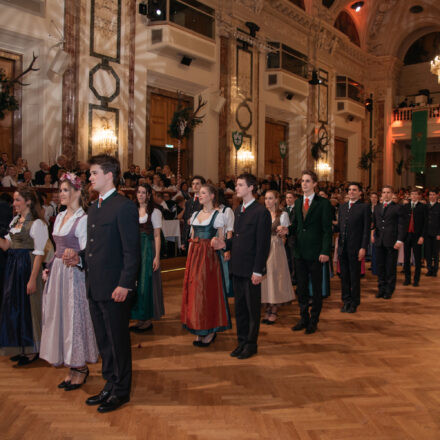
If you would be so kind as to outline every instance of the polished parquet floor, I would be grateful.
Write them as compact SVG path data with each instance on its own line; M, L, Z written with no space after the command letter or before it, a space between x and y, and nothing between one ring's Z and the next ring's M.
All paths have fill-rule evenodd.
M289 329L297 319L297 305L284 306L276 326L262 326L258 356L242 361L231 358L228 353L236 346L234 330L220 335L212 346L204 349L192 347L192 336L181 329L179 317L183 270L164 273L166 316L154 325L154 332L132 338L134 377L132 399L130 403L114 413L102 415L84 404L84 400L101 389L100 364L91 366L91 377L80 390L69 392L57 389L56 384L62 380L65 371L50 367L42 360L21 369L14 369L6 356L0 357L0 439L183 439L187 440L234 439L293 439L309 440L376 439L417 440L440 439L440 278L422 278L420 288L403 287L401 273L396 294L391 301L374 299L375 280L369 271L362 283L363 300L357 314L340 314L339 279L332 280L332 296L325 301L318 333L311 335L294 333ZM167 261L164 267L181 266L181 260Z

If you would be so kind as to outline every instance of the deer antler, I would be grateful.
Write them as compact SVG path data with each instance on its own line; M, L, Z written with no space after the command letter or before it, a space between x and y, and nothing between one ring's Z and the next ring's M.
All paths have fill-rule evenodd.
M21 82L19 79L23 77L28 73L31 71L38 71L41 69L35 68L33 66L38 57L33 52L33 58L31 62L27 68L20 74L15 78L8 81L8 86L12 86L14 84L18 84L22 86L26 86L30 84Z
M198 103L197 107L194 112L192 112L189 116L188 123L191 124L196 120L200 120L204 118L206 116L204 115L200 115L198 114L201 109L206 106L207 102L202 100L202 96L200 94L198 98Z

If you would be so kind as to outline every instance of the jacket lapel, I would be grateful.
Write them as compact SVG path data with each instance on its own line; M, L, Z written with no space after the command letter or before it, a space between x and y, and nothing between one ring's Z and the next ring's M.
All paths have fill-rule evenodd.
M319 205L319 196L315 195L313 198L312 202L306 215L304 219L304 224L306 224L309 218L310 219L311 217L311 213L315 210L316 210L317 205ZM303 202L304 204L304 201Z

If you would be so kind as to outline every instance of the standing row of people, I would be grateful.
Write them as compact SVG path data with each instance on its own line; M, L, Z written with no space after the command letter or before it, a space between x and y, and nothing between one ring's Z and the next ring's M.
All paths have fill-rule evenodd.
M53 233L56 250L42 276L41 271L49 236L47 226L40 216L40 211L34 190L20 187L14 194L14 206L17 216L12 220L8 235L0 240L1 249L7 250L6 275L3 285L4 292L0 316L0 346L14 348L18 353L10 358L19 366L28 364L41 357L56 366L63 365L70 369L58 387L69 391L77 389L85 382L89 373L87 364L98 361L98 349L103 362L102 373L106 383L102 392L86 400L88 405L99 405L98 412L112 411L129 400L131 385L131 350L128 324L130 317L138 322L130 330L141 332L150 330L152 318L159 318L164 312L159 260L161 215L152 202L152 190L147 184L137 189L138 210L133 202L117 193L115 185L120 175L119 162L113 157L102 155L91 158L91 182L100 198L88 208L80 178L73 174L65 173L60 182L60 202L67 208L56 217ZM43 277L46 282L43 292L42 281Z

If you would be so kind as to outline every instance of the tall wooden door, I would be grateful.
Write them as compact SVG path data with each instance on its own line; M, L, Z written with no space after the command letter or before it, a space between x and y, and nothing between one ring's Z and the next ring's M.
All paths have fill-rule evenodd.
M346 180L347 172L347 154L348 140L343 138L335 137L335 144L334 167L334 182L343 182Z
M0 153L7 153L11 163L14 159L13 150L14 141L13 118L13 112L6 112L6 115L4 119L0 119ZM14 73L15 62L14 60L6 58L0 56L0 67L5 73L8 78L14 77L15 71Z
M281 174L281 159L279 147L279 143L282 141L286 141L287 126L281 123L266 120L265 127L265 159L264 174ZM287 160L284 160L284 175L286 175L287 167Z
M171 137L168 133L169 126L172 120L175 111L178 105L178 99L160 94L155 93L151 93L150 122L150 147L156 147L162 149L166 158L166 164L169 165L173 172L177 173L177 140ZM188 158L188 139L183 139L181 147L181 175L186 178L188 171L188 166L187 162ZM166 148L172 144L173 148ZM189 105L185 101L184 105Z

